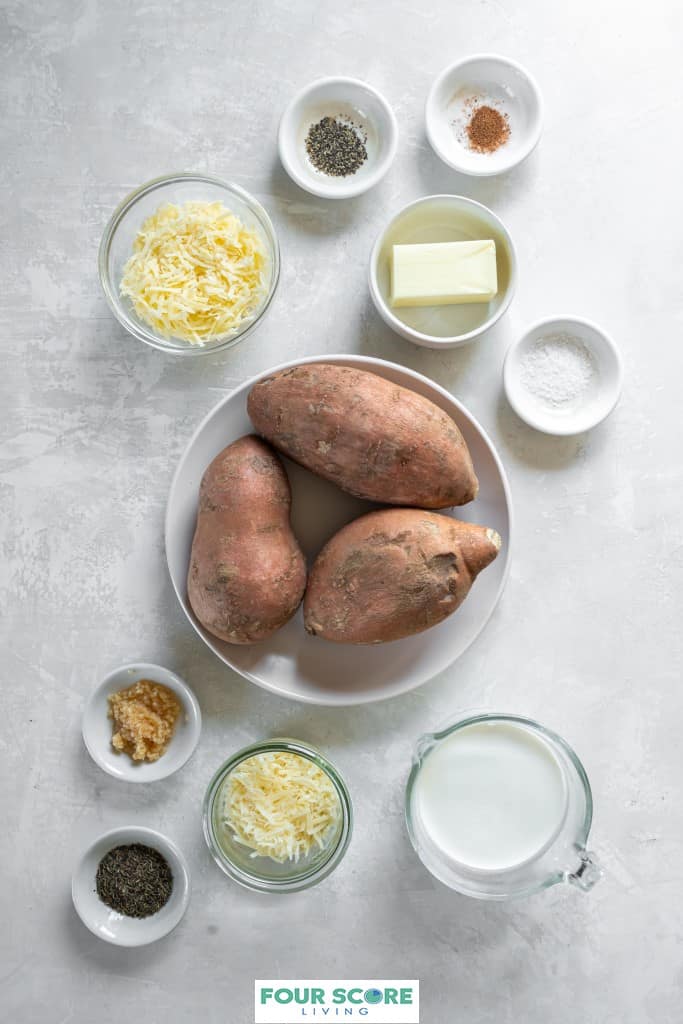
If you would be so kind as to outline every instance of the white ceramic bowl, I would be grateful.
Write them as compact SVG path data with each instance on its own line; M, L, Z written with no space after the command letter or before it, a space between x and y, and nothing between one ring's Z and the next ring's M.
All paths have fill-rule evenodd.
M326 198L347 198L361 194L371 188L386 174L395 156L398 139L398 129L396 119L386 99L374 88L355 78L331 77L314 81L295 96L285 110L280 121L278 141L280 159L286 171L299 186L312 194ZM309 127L323 117L337 115L350 119L367 137L366 146L368 158L355 174L344 177L333 177L318 171L307 156L305 142Z
M173 477L167 508L165 536L167 561L175 592L192 626L210 649L227 665L256 684L279 695L318 705L357 705L395 696L415 688L446 668L466 650L484 628L502 593L509 570L512 509L506 475L491 441L471 414L443 388L411 370L379 359L354 355L327 355L298 360L271 369L244 383L221 401L202 422L188 444ZM428 398L453 417L467 442L481 486L476 501L451 511L459 519L477 522L496 529L502 537L502 549L495 561L478 577L466 601L451 617L425 632L400 640L376 646L339 645L309 635L304 631L301 608L290 622L268 639L252 645L231 645L214 638L197 621L188 602L186 582L201 478L208 464L226 445L254 430L246 411L247 394L258 380L294 365L319 362L332 363L370 371ZM285 459L292 490L292 526L310 564L328 538L347 522L373 507Z
M509 170L525 159L537 145L542 131L542 102L539 89L533 77L520 64L506 58L490 54L478 54L459 61L446 68L435 80L428 95L425 112L427 136L435 152L446 164L460 172L477 176L495 175ZM479 103L492 105L508 118L511 136L504 145L492 153L475 152L468 146L466 128L471 112L465 104L473 98Z
M505 226L490 209L466 197L453 195L433 195L416 200L398 212L379 236L371 253L369 268L369 287L374 304L384 321L398 334L420 346L431 348L451 348L470 342L495 324L509 307L516 287L517 263L513 242ZM485 239L495 240L498 278L498 293L491 302L441 306L392 308L390 303L391 285L390 273L392 245L397 244L416 244Z
M107 773L123 781L138 783L156 781L170 776L187 762L196 748L201 732L201 711L197 700L190 688L181 678L162 666L138 662L122 666L109 673L91 694L83 714L82 733L86 748L95 762ZM108 716L108 695L146 678L165 685L177 695L183 709L172 738L164 754L156 762L134 763L126 753L117 753L112 746L112 721Z
M185 858L177 846L165 836L153 829L134 826L126 826L107 832L94 841L83 854L74 871L72 878L72 896L75 909L84 925L95 935L102 940L118 946L135 947L149 944L167 935L181 920L188 906L190 894L190 877ZM113 910L100 900L96 891L96 873L100 860L113 848L134 843L140 843L158 850L169 864L173 877L173 888L169 900L157 913L146 918L129 918Z
M568 315L561 315L541 320L531 326L508 350L504 363L503 376L504 388L508 401L518 416L535 429L548 434L568 436L588 431L607 417L617 404L622 389L623 369L620 354L612 338L596 324L588 320ZM596 371L594 382L585 396L565 406L556 408L541 401L524 386L522 379L522 368L525 355L540 339L557 334L573 336L582 342L595 359Z

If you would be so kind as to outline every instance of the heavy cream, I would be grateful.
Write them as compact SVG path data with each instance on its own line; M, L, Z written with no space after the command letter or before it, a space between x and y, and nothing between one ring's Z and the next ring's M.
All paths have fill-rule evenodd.
M565 819L568 799L567 784L563 770L551 747L540 737L522 724L493 720L464 726L437 744L426 756L415 783L413 798L414 811L427 838L454 862L475 871L505 871L525 863L542 853L557 835Z

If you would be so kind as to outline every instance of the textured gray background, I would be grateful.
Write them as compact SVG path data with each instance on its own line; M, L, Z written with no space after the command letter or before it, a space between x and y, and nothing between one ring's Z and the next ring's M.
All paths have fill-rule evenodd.
M3 819L0 951L3 1018L19 1024L132 1020L249 1024L253 977L420 977L424 1024L668 1024L681 1018L683 857L681 797L681 533L680 382L683 370L680 258L680 6L671 2L451 0L376 2L56 2L43 4L0 3L1 147L0 436ZM161 521L172 470L197 421L237 382L286 358L340 350L385 356L428 374L460 397L491 432L510 474L518 520L514 565L504 599L485 633L453 669L411 696L360 710L318 710L275 699L222 668L191 631L172 594L164 562ZM593 844L608 874L590 896L560 887L524 903L492 906L458 897L431 880L412 854L402 823L402 786L416 736L459 708L483 704L536 716L568 737L588 767L597 799ZM253 191L271 212L282 240L284 276L270 317L252 339L224 355L183 361L146 349L119 329L105 305L96 276L96 250L105 221L125 192L149 178L176 168L215 172ZM297 735L321 745L346 772L355 800L358 826L348 857L333 878L309 893L278 899L248 894L229 883L211 863L200 832L200 804L207 780L223 756L248 740L275 733ZM394 336L375 316L366 291L366 265L371 242L389 215L409 199L437 191L462 192L491 205L505 219L519 247L520 287L512 309L494 331L468 349L442 354L420 350ZM367 196L337 205L310 198L287 180L277 163L277 121L287 97L313 77L333 72L363 76L385 92L400 119L401 145L390 175ZM548 105L541 149L523 166L498 180L466 180L439 163L426 144L421 111L430 80L446 63L481 49L509 54L534 69ZM587 437L553 441L523 427L501 397L501 362L507 345L532 318L568 309L604 322L622 347L627 373L623 402L609 421ZM177 932L156 946L132 953L102 945L80 925L70 902L70 870L83 845L103 830L130 821L165 829L186 850L195 879L192 905ZM81 745L80 717L85 697L107 669L139 656L159 660L189 678L206 715L202 744L191 764L174 779L147 787L124 786L98 771Z

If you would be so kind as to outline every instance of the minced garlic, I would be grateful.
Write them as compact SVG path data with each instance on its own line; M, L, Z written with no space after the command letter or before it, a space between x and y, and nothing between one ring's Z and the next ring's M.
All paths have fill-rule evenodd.
M173 735L176 724L182 710L180 702L172 690L163 685L143 678L134 684L110 695L108 716L113 720L112 746L118 751L127 753L134 761L155 762L163 755Z

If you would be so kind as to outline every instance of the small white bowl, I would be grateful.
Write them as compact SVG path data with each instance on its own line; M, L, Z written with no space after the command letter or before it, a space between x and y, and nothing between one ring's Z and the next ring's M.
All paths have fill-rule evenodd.
M201 711L196 698L190 688L181 678L162 666L136 662L116 669L107 675L90 696L83 715L82 732L86 747L93 760L107 773L123 781L138 783L156 781L170 776L187 762L196 748L201 731ZM142 679L148 679L165 685L175 693L181 702L183 713L178 721L172 738L164 754L155 762L134 763L127 753L118 753L112 746L112 720L108 716L108 696Z
M427 136L434 151L449 166L460 172L476 176L489 176L507 171L524 160L537 145L541 135L543 118L541 93L533 77L519 64L509 59L490 54L478 54L459 61L445 69L433 83L427 98L425 112ZM511 136L504 145L492 153L481 153L470 149L467 140L466 128L471 112L465 104L473 99L479 103L492 105L508 118Z
M369 288L375 307L386 323L401 336L421 346L431 348L453 348L471 341L495 324L508 308L516 288L517 264L513 242L505 226L490 209L466 197L451 195L435 195L419 199L400 210L378 237L371 254L369 269ZM449 242L492 238L496 244L498 293L491 302L456 305L392 308L390 301L391 286L390 281L391 252L393 244L409 244Z
M312 194L326 198L347 198L359 195L372 187L386 174L395 156L398 139L398 129L395 116L387 101L377 90L355 78L331 77L316 80L296 95L286 108L280 121L278 141L280 159L289 176L302 188ZM355 174L345 177L333 177L317 170L307 156L305 142L309 127L325 116L336 116L347 118L360 128L367 137L366 145L368 158Z
M189 873L184 856L174 843L155 829L133 826L116 828L102 835L91 844L82 856L72 875L72 896L75 909L83 924L95 935L102 940L118 946L135 947L149 944L167 935L181 920L188 906L190 894L190 882ZM96 872L101 859L113 848L134 843L140 843L158 850L168 862L173 878L173 888L169 900L157 913L145 918L129 918L113 910L101 901L96 891Z
M547 434L569 436L588 431L604 420L615 408L622 390L623 370L620 354L612 338L596 324L588 320L570 315L561 315L541 320L534 324L508 349L503 368L504 390L510 405L520 418L533 428ZM555 408L534 396L522 383L522 369L524 356L537 341L556 334L573 336L584 344L595 360L596 370L595 380L586 396L562 407Z

